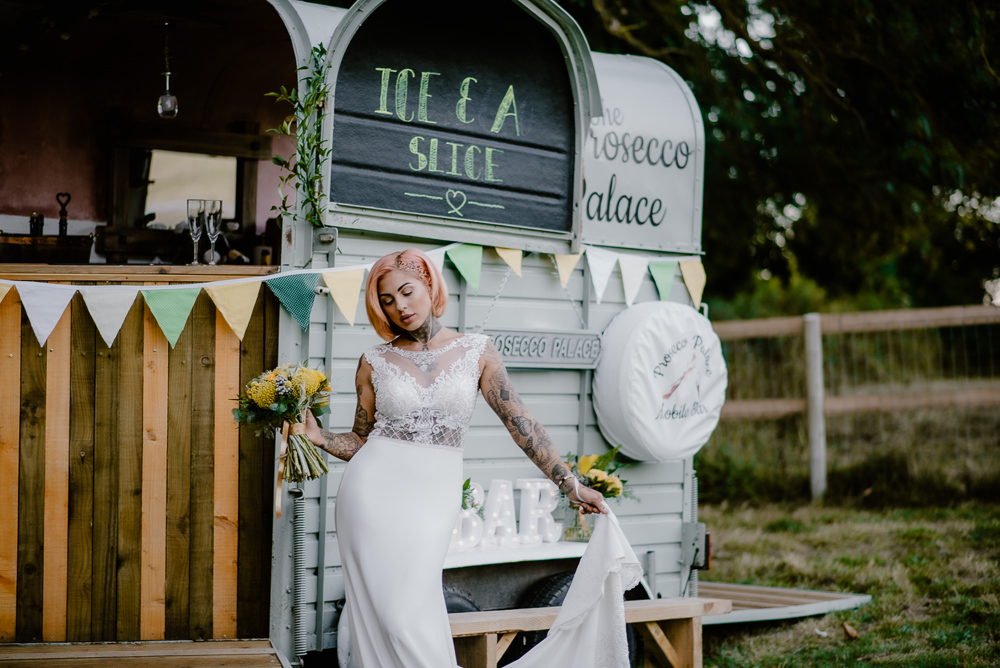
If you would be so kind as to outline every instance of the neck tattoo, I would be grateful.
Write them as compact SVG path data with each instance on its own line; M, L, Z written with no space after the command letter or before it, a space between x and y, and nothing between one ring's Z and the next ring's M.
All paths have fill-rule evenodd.
M420 327L413 331L409 331L405 332L405 336L422 345L422 350L430 350L429 342L442 328L436 317L431 313Z

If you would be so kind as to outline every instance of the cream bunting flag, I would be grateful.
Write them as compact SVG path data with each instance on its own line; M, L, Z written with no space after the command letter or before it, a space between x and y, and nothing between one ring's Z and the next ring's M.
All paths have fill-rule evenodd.
M611 275L618 260L617 253L599 247L588 246L586 249L588 265L590 268L592 280L596 295L596 302L600 303L609 281Z
M251 281L247 282L233 283L218 285L207 284L204 289L213 301L217 308L240 341L242 341L256 304L261 283L260 281Z
M451 244L451 245L427 251L425 253L434 263L439 271L439 272L443 273L444 269L444 264L446 253L450 249L458 246L458 244ZM371 264L366 266L369 270L372 266Z
M25 313L28 318L40 347L44 345L52 331L58 323L77 290L75 286L44 283L24 282L17 282L16 286L21 299Z
M362 267L356 269L345 271L328 272L323 274L324 280L335 303L350 325L354 326L356 313L366 269Z
M108 347L112 346L132 306L139 291L139 287L117 286L107 286L105 287L80 287L79 290L95 324L103 339Z
M519 249L512 249L495 247L495 251L508 266L510 266L513 271L518 277L522 276L521 266L522 262L522 251Z
M0 303L2 303L7 294L14 285L7 283L0 283Z
M618 258L620 271L621 271L626 304L631 307L640 288L648 267L649 259L628 254L619 254Z
M581 250L581 252L576 254L553 254L562 287L566 287L574 269L585 251Z
M704 288L706 284L706 273L700 259L686 260L679 263L683 279L691 296L693 302L696 308L700 308Z

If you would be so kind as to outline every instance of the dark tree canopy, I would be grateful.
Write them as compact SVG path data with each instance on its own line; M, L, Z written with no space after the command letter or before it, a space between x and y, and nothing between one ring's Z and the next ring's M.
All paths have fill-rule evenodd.
M708 143L703 236L710 293L727 298L749 289L760 272L785 279L794 271L814 280L832 296L878 293L885 303L902 306L975 303L983 299L982 281L1000 273L1000 8L995 0L959 2L864 0L706 0L698 5L675 0L561 0L583 26L594 50L640 54L660 59L689 81L704 115Z

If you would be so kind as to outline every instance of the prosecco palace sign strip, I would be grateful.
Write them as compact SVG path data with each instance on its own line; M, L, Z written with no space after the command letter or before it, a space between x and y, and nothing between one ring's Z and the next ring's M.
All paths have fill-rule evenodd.
M476 221L562 232L572 231L571 201L575 138L572 91L559 45L548 30L513 3L490 3L490 16L473 24L468 11L436 12L426 3L385 2L367 19L351 40L338 72L335 93L330 199L332 203L436 216L458 221Z

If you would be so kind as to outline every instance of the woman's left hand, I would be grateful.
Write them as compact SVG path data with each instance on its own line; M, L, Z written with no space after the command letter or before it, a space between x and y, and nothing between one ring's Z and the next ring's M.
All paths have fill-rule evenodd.
M601 493L584 485L580 485L577 490L574 490L570 495L570 500L577 504L581 507L583 514L607 514L607 506ZM577 500L572 497L579 497Z

